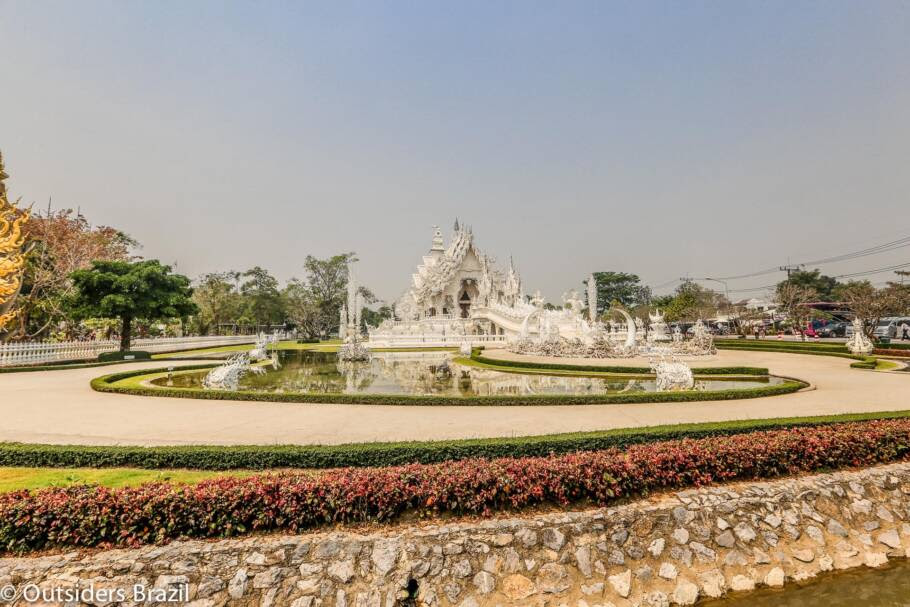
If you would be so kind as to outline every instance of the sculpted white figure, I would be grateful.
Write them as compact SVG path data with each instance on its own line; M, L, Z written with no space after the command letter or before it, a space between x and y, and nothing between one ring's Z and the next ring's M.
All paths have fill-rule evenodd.
M863 320L857 317L852 321L853 329L853 334L846 344L847 349L852 353L857 354L866 354L871 353L874 347L872 343L865 334L865 329Z
M348 261L348 279L347 302L342 308L341 326L344 327L344 342L338 353L338 359L345 362L368 361L370 357L370 352L361 341L360 332L360 324L361 318L358 287L354 278L352 264Z
M595 323L597 319L597 311L598 303L596 279L593 273L588 277L587 290L587 295L588 317L590 323Z
M660 342L669 341L671 337L667 334L668 326L664 319L664 317L658 308L654 314L649 313L649 318L650 322L649 329L649 340L656 342Z
M247 352L240 352L230 356L222 365L211 370L203 379L202 384L204 389L228 390L234 391L238 389L239 381L246 373L250 371L250 360Z
M681 390L691 390L694 386L694 378L691 370L687 364L673 359L668 360L664 359L650 361L651 370L656 374L656 383L658 391Z

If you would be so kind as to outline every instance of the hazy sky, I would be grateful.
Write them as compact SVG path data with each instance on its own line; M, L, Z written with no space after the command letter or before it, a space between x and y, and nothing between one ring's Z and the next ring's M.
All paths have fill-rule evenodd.
M733 275L857 249L910 234L910 2L820 2L394 2L115 2L0 0L0 138L13 194L41 206L80 207L92 222L120 227L144 244L143 255L173 263L186 275L263 265L283 280L300 273L303 257L357 250L362 260L357 273L383 298L402 292L438 224L449 233L455 217L473 225L478 245L504 263L513 254L529 290L540 287L551 300L594 270L631 270L656 287L682 275ZM910 246L899 251L823 267L832 275L910 261ZM780 278L775 275L731 282L731 290L762 286Z

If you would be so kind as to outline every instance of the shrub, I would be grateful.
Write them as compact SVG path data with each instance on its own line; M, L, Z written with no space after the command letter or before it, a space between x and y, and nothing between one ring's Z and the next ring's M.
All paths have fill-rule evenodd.
M318 469L345 467L365 467L419 463L425 464L472 458L528 457L628 447L632 445L687 438L696 439L779 429L816 426L882 419L898 419L910 417L909 411L806 417L777 418L684 424L533 436L433 441L419 441L330 445L197 446L107 446L0 443L0 466L27 467L131 467L148 469L255 470L299 468Z
M99 354L98 359L99 362L105 362L131 360L147 360L151 359L151 354L146 351L116 351L114 352L107 352Z
M318 474L283 474L241 478L219 478L188 486L154 483L132 488L112 489L90 486L11 492L0 496L0 547L10 553L64 546L140 545L182 538L210 538L279 530L293 533L327 524L389 521L405 513L426 516L453 514L487 515L494 511L515 510L549 504L593 503L601 505L655 491L740 479L751 479L892 461L905 458L910 448L910 420L904 419L763 432L692 440L668 441L617 449L533 458L470 459L429 465L419 464L378 468L342 468Z
M549 363L514 360L508 360L484 357L476 349L471 356L471 360L487 365L512 368L547 370L557 370L585 372L629 374L653 374L650 367L607 365L577 365L562 363ZM696 375L768 375L769 369L763 368L740 366L734 367L692 367L692 372Z

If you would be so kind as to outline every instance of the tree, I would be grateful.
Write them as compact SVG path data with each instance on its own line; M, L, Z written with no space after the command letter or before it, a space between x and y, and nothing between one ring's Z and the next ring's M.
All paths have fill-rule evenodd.
M908 301L907 291L900 285L892 284L880 289L876 288L868 281L851 281L843 288L842 293L845 301L853 313L865 322L865 329L868 337L872 338L875 327L882 318L901 314L907 309Z
M64 209L34 216L29 223L26 234L32 248L23 277L22 294L18 303L20 312L18 333L21 338L31 338L44 334L55 324L67 319L66 301L73 291L73 284L70 277L77 270L89 268L92 261L127 261L130 257L130 251L139 244L120 230L106 226L92 226L84 216L69 209Z
M340 307L345 303L348 278L348 261L356 261L355 253L351 252L337 255L324 259L319 259L311 255L307 256L304 263L306 278L305 286L308 291L306 306L297 307L298 314L305 311L308 316L304 323L302 317L294 318L299 325L307 327L313 332L311 336L325 336L338 328ZM368 288L361 286L358 290L364 303L371 304L376 302L377 298Z
M672 298L668 302L664 299L664 308L663 312L666 320L670 322L679 321L691 321L714 317L719 307L727 304L723 296L690 280L686 280L678 286Z
M243 297L244 315L253 320L255 324L259 326L283 323L285 319L277 280L266 270L257 266L241 274L246 280L240 285L240 293Z
M791 273L787 279L778 284L778 289L782 285L787 283L811 289L815 292L816 301L823 301L828 302L837 300L839 288L841 285L835 278L821 274L820 270L816 269L811 271L800 270Z
M776 292L776 301L779 310L785 313L793 324L794 335L798 333L804 340L804 331L815 310L807 304L818 300L818 293L811 287L787 281L784 281L778 285Z
M121 351L128 351L130 347L132 324L135 319L153 320L184 317L196 313L198 309L191 299L192 293L189 279L182 275L172 273L170 267L163 265L156 259L136 262L114 261L94 261L90 268L75 271L72 276L75 291L70 301L70 308L77 318L107 317L121 319L120 344Z
M13 321L19 311L11 311L13 303L20 291L22 282L22 274L25 263L26 243L25 229L29 220L29 213L19 209L9 201L5 181L8 177L4 169L2 155L0 155L0 335L5 334L4 327Z
M649 304L651 297L650 288L641 284L638 275L628 273L607 271L593 273L597 287L597 295L598 305L597 316L602 315L615 301L628 308L643 304Z
M237 289L240 273L232 271L217 273L210 273L203 276L198 280L193 292L193 300L199 309L198 313L195 318L196 327L201 334L209 334L212 330L224 325L237 325L243 306L242 297Z

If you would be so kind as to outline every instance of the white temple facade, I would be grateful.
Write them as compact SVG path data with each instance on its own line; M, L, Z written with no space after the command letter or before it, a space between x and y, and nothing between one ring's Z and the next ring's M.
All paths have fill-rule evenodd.
M412 274L410 288L393 305L394 319L385 321L377 328L370 331L370 347L420 345L457 345L465 342L474 343L504 342L508 335L518 333L523 317L519 310L527 312L520 277L511 260L508 269L502 270L495 267L495 260L481 251L475 244L472 230L456 221L451 242L446 246L440 229L435 226L430 249Z

